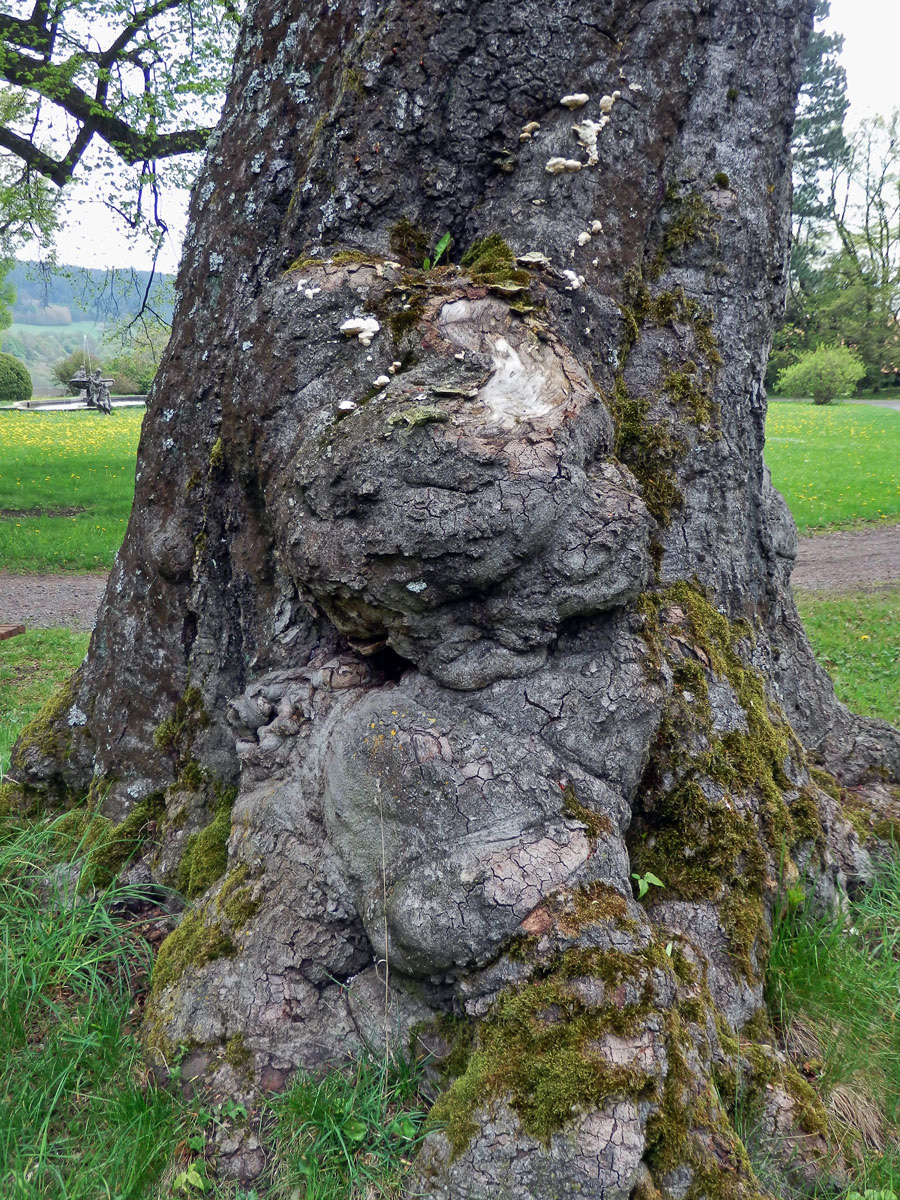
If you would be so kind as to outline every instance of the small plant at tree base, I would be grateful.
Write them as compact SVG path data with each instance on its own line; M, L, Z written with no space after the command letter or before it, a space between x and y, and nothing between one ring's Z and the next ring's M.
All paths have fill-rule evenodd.
M433 268L436 268L441 258L447 250L451 241L451 237L450 233L445 233L438 242L435 248L433 261L429 257L424 258L423 269L427 271Z
M16 403L26 401L31 398L33 389L31 377L25 365L12 355L0 353L0 403Z
M801 355L797 362L781 371L776 382L776 391L780 394L793 397L811 396L816 404L825 405L837 398L851 395L859 381L865 376L865 367L860 357L846 346L829 346L825 345Z
M651 885L656 887L665 888L663 883L654 873L647 871L643 875L636 873L632 873L632 877L636 882L638 890L638 899L642 899L647 893Z

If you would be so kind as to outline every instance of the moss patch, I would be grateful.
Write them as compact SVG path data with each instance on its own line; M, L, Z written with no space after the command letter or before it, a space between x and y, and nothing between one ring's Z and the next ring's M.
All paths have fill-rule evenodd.
M638 1067L613 1066L597 1046L605 1034L634 1035L643 1029L652 1004L649 966L665 966L665 958L648 962L649 951L630 955L615 951L569 950L538 978L502 993L492 1013L480 1026L477 1043L467 1062L465 1070L435 1104L430 1122L443 1127L455 1155L462 1152L479 1130L474 1113L493 1099L504 1098L516 1112L524 1131L548 1145L551 1135L582 1113L595 1109L614 1096L651 1097L656 1089L653 1074ZM581 978L603 981L611 994L625 982L631 981L639 998L635 1003L585 1004L574 983Z
M630 469L640 483L647 508L660 524L667 525L671 518L672 509L681 505L684 498L676 482L673 464L687 449L687 443L674 432L671 423L662 418L650 420L650 401L645 397L630 395L621 375L616 382L613 394L605 399L615 424L615 438L613 450L616 457Z
M612 832L612 823L607 815L589 808L579 801L573 785L569 782L564 789L562 810L563 815L584 825L592 851L595 849L599 838Z
M236 932L243 929L256 914L261 906L262 897L254 898L254 890L251 884L247 882L249 877L249 868L244 864L240 864L230 872L216 897L216 905L218 910L228 921Z
M390 229L389 242L392 253L405 266L420 268L428 254L430 242L429 233L404 216Z
M230 935L217 923L208 923L209 905L204 905L187 912L179 925L160 946L153 973L152 995L156 997L167 987L176 982L189 967L199 968L219 958L233 956L236 952L236 947Z
M474 282L487 285L511 285L518 289L530 286L531 276L527 270L517 269L514 253L502 237L495 233L473 242L460 261L460 265L469 275Z
M717 612L698 588L681 581L663 591L645 596L640 604L646 619L645 634L657 665L664 658L672 669L675 683L640 790L641 802L628 835L633 868L637 873L654 872L676 898L717 903L734 957L748 976L753 977L752 950L768 938L764 899L774 862L818 826L817 811L800 797L789 807L784 794L796 790L786 772L788 760L803 761L803 751L782 714L767 699L761 675L745 665L738 648L749 632ZM735 729L720 736L712 730L706 680L708 675L727 680L744 715L747 730ZM755 795L758 819L736 800L743 795Z
M207 890L224 872L227 865L227 842L231 829L231 812L236 794L236 789L225 789L220 791L214 818L204 829L190 836L178 867L177 886L188 898L195 898Z

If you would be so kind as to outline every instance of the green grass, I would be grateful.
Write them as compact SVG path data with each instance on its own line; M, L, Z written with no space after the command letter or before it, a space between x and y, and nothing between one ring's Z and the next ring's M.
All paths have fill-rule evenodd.
M777 402L770 405L766 430L766 458L776 487L783 493L801 533L890 521L900 521L900 411L850 404L823 406Z
M144 410L119 410L110 417L92 413L0 412L0 560L9 571L109 570L122 540L133 500L135 456Z
M900 860L884 864L872 886L845 910L823 916L803 900L777 913L765 992L771 1015L800 1068L823 1095L858 1175L856 1188L889 1189L900 1195ZM872 1143L865 1147L858 1133L867 1129Z
M0 642L0 778L8 766L9 752L21 728L31 719L78 665L87 650L90 634L73 632L66 629L30 630L23 635Z
M35 890L34 882L55 859L77 857L78 845L65 845L57 825L18 830L6 826L0 830L0 1155L0 1194L13 1200L97 1200L104 1197L132 1200L147 1197L168 1163L185 1120L180 1104L150 1082L129 1017L133 984L146 974L150 959L145 945L110 916L109 904L128 898L121 886L91 898L77 896L77 875L55 895Z
M299 1072L289 1092L271 1103L276 1115L277 1195L302 1196L306 1200L363 1200L402 1196L402 1185L422 1138L427 1113L419 1099L417 1073L405 1063L364 1058L350 1064L347 1072L335 1072L319 1080Z
M837 696L854 711L869 716L879 717L900 726L900 587L884 587L871 592L850 594L797 591L796 598L801 617L818 659L826 668L833 679Z

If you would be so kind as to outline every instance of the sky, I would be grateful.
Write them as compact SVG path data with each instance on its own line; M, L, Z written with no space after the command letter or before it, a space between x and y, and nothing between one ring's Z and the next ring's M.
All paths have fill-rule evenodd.
M885 114L900 106L900 75L897 58L900 47L900 0L831 0L831 14L826 26L830 32L841 32L845 38L842 60L848 76L848 92L851 102L849 121L853 125L866 116ZM58 257L61 262L94 267L129 266L145 268L150 266L150 253L132 244L114 228L114 217L102 203L91 198L91 182L80 184L81 203L57 240ZM187 196L180 193L168 196L166 217L171 231L157 265L160 270L174 272L177 267L186 216ZM19 257L30 257L26 251Z

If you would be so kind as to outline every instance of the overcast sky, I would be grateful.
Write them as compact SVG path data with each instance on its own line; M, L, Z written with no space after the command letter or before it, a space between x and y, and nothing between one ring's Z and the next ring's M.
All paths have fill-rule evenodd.
M845 38L842 60L847 72L851 107L849 118L851 123L873 114L886 114L900 106L900 0L831 0L830 30L842 33ZM114 218L101 203L87 201L75 210L77 214L57 240L59 261L88 266L149 266L149 255L131 246L114 228ZM166 216L172 230L158 267L166 271L175 271L178 261L186 207L183 197L172 197ZM81 195L90 196L90 183L81 186Z

